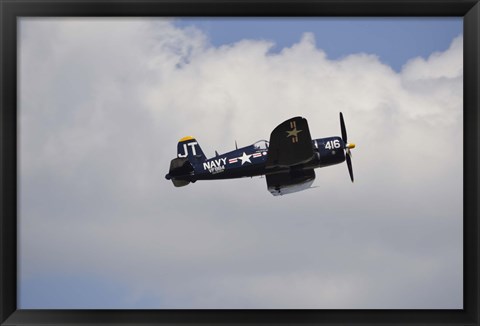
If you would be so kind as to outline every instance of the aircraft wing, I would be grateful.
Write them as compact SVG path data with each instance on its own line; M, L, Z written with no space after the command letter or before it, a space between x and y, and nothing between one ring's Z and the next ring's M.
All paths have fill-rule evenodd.
M272 132L270 136L270 140L266 165L267 168L282 167L288 167L308 162L313 158L314 154L312 143L307 121L305 118L299 117L295 117L285 121L276 127Z
M315 178L315 173L313 169L308 170L292 171L266 175L267 186L269 191L275 196L287 194L300 191L307 189L312 185Z

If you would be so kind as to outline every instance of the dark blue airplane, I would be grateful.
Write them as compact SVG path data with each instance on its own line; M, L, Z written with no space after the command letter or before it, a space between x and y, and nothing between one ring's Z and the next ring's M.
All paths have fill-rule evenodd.
M251 145L231 151L221 155L215 152L215 157L207 159L195 138L188 136L180 139L177 148L177 157L171 161L169 173L165 177L172 182L177 188L201 180L225 179L266 175L267 188L274 196L296 192L309 188L313 183L315 176L314 169L339 164L346 160L351 180L354 181L350 149L355 148L355 144L347 142L347 135L343 116L340 111L341 137L330 137L311 140L307 119L300 117L295 117L285 121L276 127L270 135L270 141L261 140Z

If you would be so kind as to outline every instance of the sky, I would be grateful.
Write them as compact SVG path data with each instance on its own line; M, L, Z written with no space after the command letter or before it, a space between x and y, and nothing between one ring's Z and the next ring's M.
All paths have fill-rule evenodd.
M462 235L463 225L463 43L461 18L415 19L246 19L22 18L19 27L19 308L101 308L124 309L213 308L336 309L461 309L463 305ZM339 112L343 112L350 141L358 145L353 151L354 184L350 182L346 163L317 170L313 189L275 198L268 192L264 177L198 182L178 189L164 178L180 137L195 136L207 157L224 152L268 138L272 129L288 118L299 115L307 118L313 139L340 135Z
M433 51L445 51L449 46L452 39L463 32L462 20L455 17L448 18L428 17L417 18L395 17L373 17L368 19L362 18L324 17L320 19L313 17L294 17L287 19L268 17L260 19L253 17L216 18L186 17L175 21L175 26L182 27L196 26L206 32L212 45L217 46L236 42L245 39L253 39L271 41L275 44L269 49L269 53L277 53L286 47L290 47L298 41L306 31L314 33L317 44L321 44L321 48L326 54L329 59L338 59L346 55L354 53L365 52L377 55L381 62L388 65L398 72L406 62L414 56L428 57Z

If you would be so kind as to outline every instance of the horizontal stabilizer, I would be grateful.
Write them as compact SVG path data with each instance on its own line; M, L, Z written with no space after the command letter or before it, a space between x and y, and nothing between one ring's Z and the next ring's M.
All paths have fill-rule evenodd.
M171 160L170 168L169 172L169 176L172 177L188 175L194 170L193 167L189 161L188 158L176 158Z
M194 171L193 167L188 158L176 158L171 161L169 173L165 177L173 182L175 187L180 187L188 185L191 182L188 179Z
M172 181L175 187L180 187L188 185L190 182L191 181L180 180L172 179Z

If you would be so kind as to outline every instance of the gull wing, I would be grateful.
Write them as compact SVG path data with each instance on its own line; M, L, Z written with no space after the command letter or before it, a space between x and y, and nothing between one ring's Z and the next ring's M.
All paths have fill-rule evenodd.
M314 157L314 153L310 134L307 121L305 118L299 117L295 117L285 121L276 127L271 133L267 159L266 168L283 167L288 167L308 162Z

